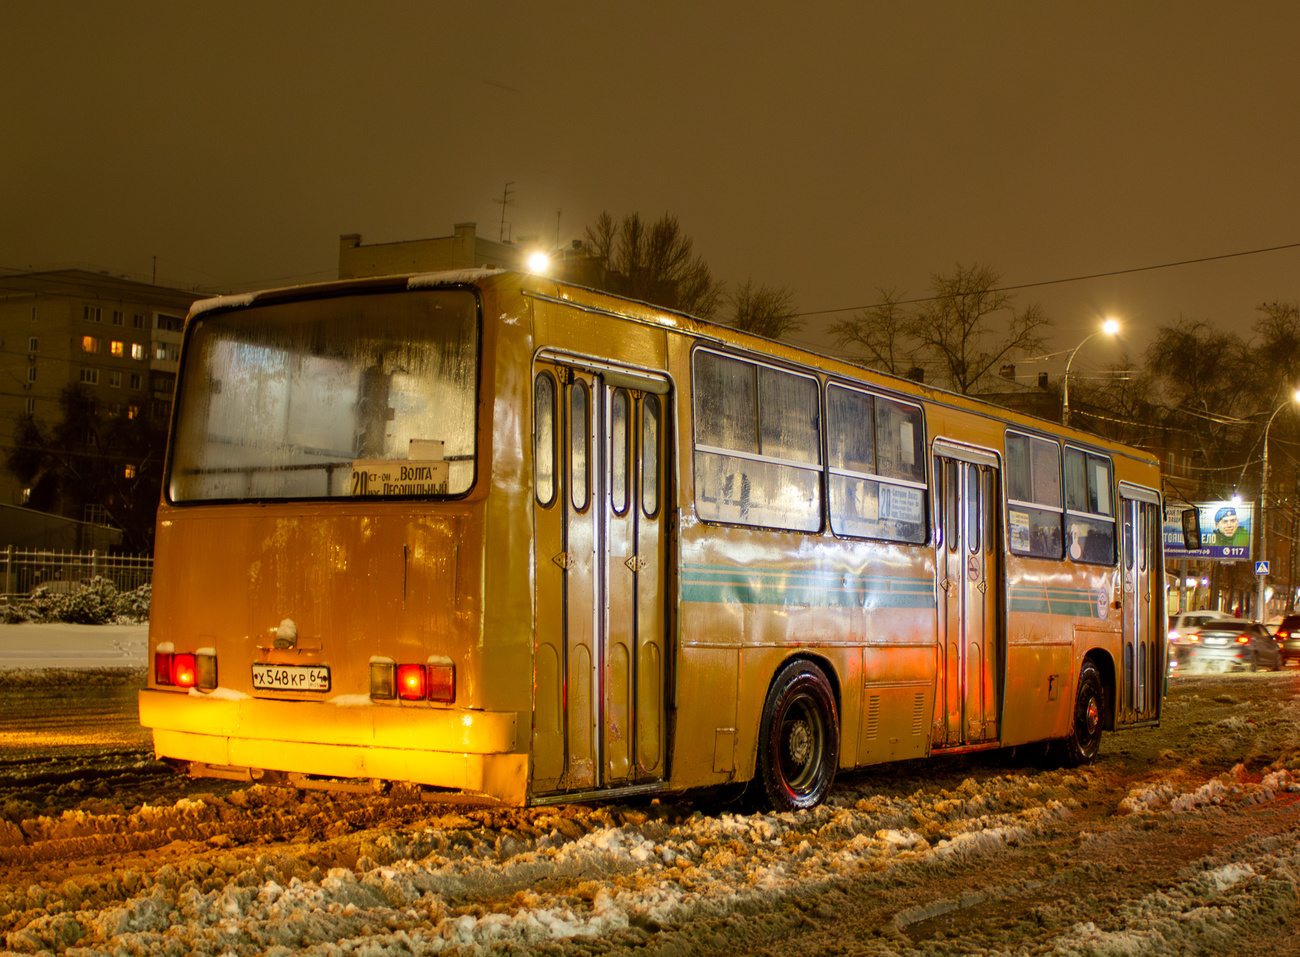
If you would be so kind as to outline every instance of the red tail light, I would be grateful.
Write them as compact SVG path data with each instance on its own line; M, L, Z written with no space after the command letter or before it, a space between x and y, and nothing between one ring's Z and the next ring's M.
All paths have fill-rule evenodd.
M169 685L173 683L172 674L174 654L169 653L157 652L154 657L154 671L155 683L161 685Z
M172 683L179 687L195 687L197 683L197 672L195 655L190 653L173 655L172 678Z
M1247 644L1249 641L1249 637L1245 635L1237 635L1236 642L1240 644Z
M455 702L455 668L453 664L431 664L427 666L429 686L428 695L430 700L448 703Z
M419 664L400 664L397 668L397 686L398 696L404 700L424 700L427 696L427 677L425 665Z

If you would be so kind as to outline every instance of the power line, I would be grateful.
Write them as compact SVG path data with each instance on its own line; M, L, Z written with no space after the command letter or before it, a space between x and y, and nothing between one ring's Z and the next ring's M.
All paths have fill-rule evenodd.
M1115 270L1062 278L994 287L988 292L1005 292L1098 279L1210 262L1300 248L1300 242L1178 261ZM811 311L794 314L798 317L805 317L859 311L885 304L878 302L865 305ZM930 296L894 301L893 305L910 305L936 301L939 297Z

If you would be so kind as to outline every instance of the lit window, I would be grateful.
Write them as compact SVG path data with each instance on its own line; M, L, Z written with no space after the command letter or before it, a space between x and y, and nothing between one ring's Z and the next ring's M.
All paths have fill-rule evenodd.
M127 418L133 420L138 417L141 408L137 405L132 404L127 407Z
M113 340L110 343L110 354L117 357L122 357L125 353L124 345L123 341Z
M167 360L167 350L165 344L160 343L155 346L154 356L155 360Z
M22 489L20 493L20 500L23 505L30 501L32 489L28 487Z
M95 353L99 351L100 343L99 338L92 336L83 336L82 343L82 348L84 352L91 353Z
M132 343L131 348L131 356L133 359L142 360L145 358L145 348L143 344L139 343Z
M126 479L134 479L136 476L136 466L127 463L124 470L124 475Z

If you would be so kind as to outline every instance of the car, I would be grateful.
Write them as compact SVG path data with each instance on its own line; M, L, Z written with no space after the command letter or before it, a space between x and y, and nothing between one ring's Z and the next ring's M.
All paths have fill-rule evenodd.
M1283 618L1276 628L1274 636L1279 645L1285 664L1292 660L1300 660L1300 615L1288 615Z
M1186 611L1169 616L1168 639L1171 645L1177 645L1184 641L1187 635L1201 625L1210 621L1227 620L1243 620L1224 612L1207 609L1202 610Z
M1222 618L1198 622L1194 628L1181 632L1179 641L1171 647L1171 669L1177 673L1244 670L1253 672L1259 669L1278 670L1284 665L1283 653L1279 644L1263 625L1239 619Z

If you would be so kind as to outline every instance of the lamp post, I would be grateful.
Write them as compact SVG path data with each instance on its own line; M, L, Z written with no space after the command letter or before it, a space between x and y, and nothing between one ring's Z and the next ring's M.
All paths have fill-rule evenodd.
M1120 326L1117 320L1111 318L1104 321L1101 328L1088 335L1076 345L1070 353L1065 370L1063 382L1063 392L1062 425L1069 426L1069 382L1071 365L1075 356L1085 343L1097 335L1103 333L1113 336L1118 332Z
M1293 402L1300 402L1300 390L1297 390L1290 398L1279 405L1269 417L1263 436L1260 501L1260 513L1258 519L1258 539L1259 543L1258 560L1267 562L1267 524L1266 519L1268 470L1268 437L1272 422L1279 412ZM1257 609L1258 619L1261 624L1266 622L1265 601L1265 575L1259 573L1257 587Z

